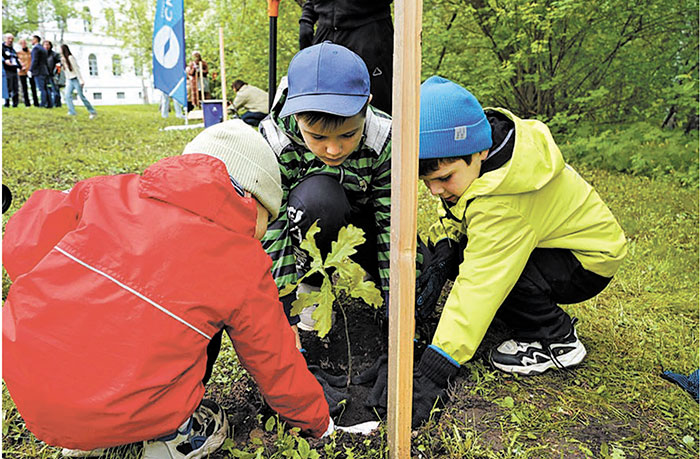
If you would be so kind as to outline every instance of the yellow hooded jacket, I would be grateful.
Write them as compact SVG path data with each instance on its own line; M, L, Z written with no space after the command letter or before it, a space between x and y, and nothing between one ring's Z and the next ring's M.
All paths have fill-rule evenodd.
M536 120L523 120L504 109L492 109L505 115L515 123L515 141L512 158L500 168L484 174L473 182L455 205L448 209L440 205L440 221L431 226L429 238L434 242L447 238L458 240L467 236L468 241L457 277L444 307L432 344L440 348L461 364L471 359L499 308L520 276L534 248L561 248L571 250L584 268L604 277L613 277L627 252L626 239L619 224L594 189L566 163L547 126Z

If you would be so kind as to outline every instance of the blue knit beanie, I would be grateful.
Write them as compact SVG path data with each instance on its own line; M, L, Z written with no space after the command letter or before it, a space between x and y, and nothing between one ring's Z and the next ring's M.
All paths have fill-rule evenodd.
M419 159L439 158L464 156L483 151L492 147L491 127L486 117L483 109L475 97L468 91L454 82L438 76L432 76L421 85L420 106L420 142Z

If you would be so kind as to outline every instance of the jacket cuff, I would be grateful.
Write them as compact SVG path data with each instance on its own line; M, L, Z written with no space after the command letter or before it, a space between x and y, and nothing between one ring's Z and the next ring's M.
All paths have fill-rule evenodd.
M329 436L334 432L335 428L334 422L332 418L330 416L328 426L326 430L321 437L321 438L325 438Z
M424 375L441 388L447 387L448 380L456 375L460 369L460 365L452 358L438 347L431 345L423 352L417 369Z

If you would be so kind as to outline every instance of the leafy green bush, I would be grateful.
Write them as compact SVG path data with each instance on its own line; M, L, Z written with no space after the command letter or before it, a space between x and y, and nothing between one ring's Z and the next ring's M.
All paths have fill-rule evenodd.
M590 124L582 124L567 134L564 141L558 142L566 160L579 164L584 164L598 168L630 173L634 175L649 177L653 179L669 180L687 187L697 187L699 182L698 140L697 133L685 134L678 130L665 130L646 122L638 122L626 126L600 127Z

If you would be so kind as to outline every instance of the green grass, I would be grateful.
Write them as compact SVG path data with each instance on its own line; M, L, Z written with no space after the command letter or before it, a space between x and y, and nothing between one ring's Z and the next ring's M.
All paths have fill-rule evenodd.
M476 361L467 365L441 418L418 432L412 443L414 457L530 458L698 458L698 405L683 391L658 377L663 368L687 374L698 367L698 189L669 181L600 170L578 162L573 165L593 185L618 218L630 241L628 257L608 289L592 300L565 308L581 320L578 333L590 353L582 365L574 371L526 378L503 375ZM3 227L10 215L38 188L69 189L75 181L95 175L142 171L147 165L163 157L177 155L198 130L159 132L165 124L181 124L177 119L161 120L156 106L99 107L99 117L91 122L80 108L77 119L68 118L62 110L25 109L3 110L3 181L15 194L15 201L3 220ZM3 385L3 447L6 457L60 457L58 450L42 444L29 433ZM316 448L323 457L386 457L386 441L348 440L341 436ZM262 446L253 439L247 444L228 445L219 457L232 457L233 450L262 451L262 457L279 457L282 453L305 448L287 438L288 434L271 429L276 441ZM225 346L211 383L220 394L243 376L230 346ZM435 213L435 203L420 185L418 229L424 233ZM139 457L137 448L112 453L112 457ZM9 282L3 271L3 299L8 294ZM267 419L259 419L260 429L265 430ZM563 154L574 158L563 145Z

